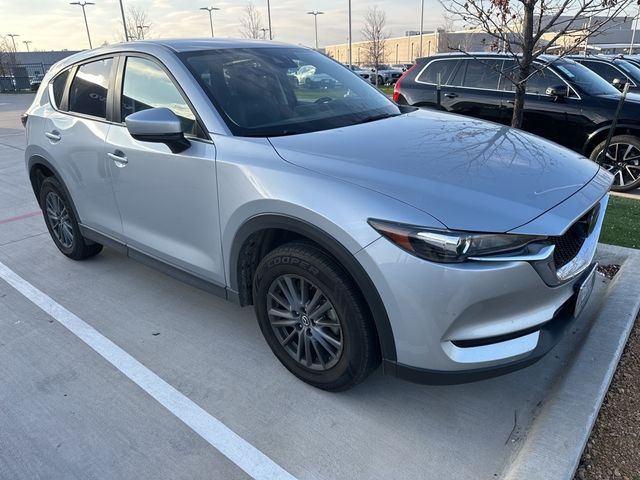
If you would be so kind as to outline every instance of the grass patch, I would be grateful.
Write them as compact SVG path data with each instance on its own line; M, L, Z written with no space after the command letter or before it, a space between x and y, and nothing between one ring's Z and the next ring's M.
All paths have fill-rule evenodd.
M640 249L640 200L631 199L615 196L611 196L609 202L602 229L600 240L603 243L616 245L626 247Z
M390 85L391 86L379 86L378 89L383 93L389 96L392 96L394 87Z

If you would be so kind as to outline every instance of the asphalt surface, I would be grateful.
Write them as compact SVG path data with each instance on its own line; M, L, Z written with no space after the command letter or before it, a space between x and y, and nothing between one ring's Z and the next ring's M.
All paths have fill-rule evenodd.
M31 100L32 95L0 95L0 268L0 302L0 479L143 479L248 478L248 471L267 472L245 464L256 458L272 470L271 478L285 478L287 473L299 479L494 478L503 476L544 404L581 344L608 289L601 277L586 311L568 336L544 359L526 370L474 384L442 387L414 385L376 373L349 393L333 394L314 389L297 380L280 365L263 340L251 309L239 307L159 273L107 249L90 261L74 262L61 255L50 240L29 184L23 161L24 133L18 118ZM9 271L23 287L8 283Z

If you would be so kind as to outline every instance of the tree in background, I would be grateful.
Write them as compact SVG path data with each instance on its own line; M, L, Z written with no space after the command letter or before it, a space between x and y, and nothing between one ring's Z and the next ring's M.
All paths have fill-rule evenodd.
M149 36L149 33L152 28L152 23L149 15L147 11L130 5L127 10L126 19L127 29L130 40L142 40Z
M8 36L0 35L0 77L10 77L13 73L13 69L16 63L15 53L11 39ZM14 89L8 84L12 81L9 79L5 80L0 80L0 91Z
M244 9L243 15L240 21L241 24L240 33L243 38L254 39L260 39L262 36L263 28L262 17L260 12L256 8L252 1L249 1L246 5Z
M634 0L440 0L448 13L465 22L466 27L474 31L486 33L491 40L491 49L505 52L513 61L510 67L499 72L514 85L515 97L511 127L521 128L526 89L526 84L530 77L544 69L548 64L536 62L543 54L553 52L562 56L575 50L588 41L589 37L602 33L609 28L615 27L626 8L632 4ZM559 42L563 43L561 50L556 52Z
M366 42L365 49L365 57L367 61L373 68L375 72L375 84L378 85L379 77L378 73L380 65L384 63L385 59L385 47L386 41L389 37L389 33L386 30L386 13L375 6L368 8L367 12L364 18L364 25L361 31L362 36Z

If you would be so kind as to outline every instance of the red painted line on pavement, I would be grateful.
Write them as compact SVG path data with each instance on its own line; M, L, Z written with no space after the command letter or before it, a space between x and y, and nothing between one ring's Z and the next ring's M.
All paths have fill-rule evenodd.
M36 212L32 212L12 217L1 220L0 221L0 225L16 221L22 220L27 218L34 217L40 215L42 215L42 211L34 211Z

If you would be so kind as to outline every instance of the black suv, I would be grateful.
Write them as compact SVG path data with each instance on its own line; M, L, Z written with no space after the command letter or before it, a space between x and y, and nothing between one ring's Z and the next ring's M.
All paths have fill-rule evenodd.
M573 56L567 57L585 66L615 86L620 89L628 82L630 90L636 92L640 91L640 68L635 64L624 58L620 57L588 56Z
M594 160L602 153L621 93L608 82L587 68L571 60L548 55L539 57L538 67L549 65L545 69L537 72L528 80L522 128L584 154ZM515 95L513 84L501 73L515 67L514 59L504 54L481 53L477 54L446 54L417 59L416 65L395 84L394 99L398 104L435 108L510 125ZM615 175L614 190L623 191L640 187L640 95L630 93L627 98L608 152L601 164ZM438 80L442 88L438 93Z

